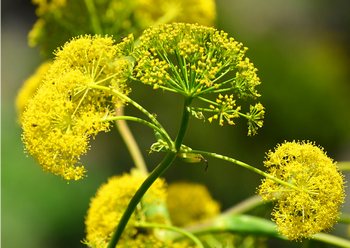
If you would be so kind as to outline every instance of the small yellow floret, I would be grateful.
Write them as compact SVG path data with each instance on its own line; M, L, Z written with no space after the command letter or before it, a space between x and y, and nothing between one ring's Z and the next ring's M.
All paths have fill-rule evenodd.
M264 164L268 168L268 172L273 176L297 187L297 189L281 185L270 179L265 179L259 189L259 194L266 200L273 200L277 201L276 205L272 214L280 232L288 238L293 240L295 239L308 238L317 233L332 227L339 217L339 209L344 200L344 182L342 176L333 160L326 155L322 148L316 146L310 142L286 142L277 147L274 152L270 151Z

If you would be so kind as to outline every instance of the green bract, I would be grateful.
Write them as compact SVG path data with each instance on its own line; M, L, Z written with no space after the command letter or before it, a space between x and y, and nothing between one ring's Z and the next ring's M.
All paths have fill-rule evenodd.
M210 113L209 122L218 119L220 125L224 125L225 120L228 124L234 125L233 118L244 116L249 120L249 134L255 134L257 128L262 126L262 121L264 113L264 107L259 103L250 107L250 113L246 114L241 113L241 107L236 105L236 99L255 99L260 96L255 87L261 83L256 73L257 70L245 55L247 49L240 42L228 37L227 33L208 27L195 24L176 23L157 26L148 29L141 35L139 44L135 49L136 64L134 74L135 78L146 84L150 85L155 89L160 88L172 92L178 93L189 98L197 99L204 103L204 107L192 107L191 112L196 116L202 116L203 112Z

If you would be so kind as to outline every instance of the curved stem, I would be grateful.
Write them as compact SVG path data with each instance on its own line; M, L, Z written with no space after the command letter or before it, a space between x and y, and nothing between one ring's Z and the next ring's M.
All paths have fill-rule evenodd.
M257 207L266 203L266 201L263 201L261 197L257 195L256 195L248 198L231 207L221 214L225 215L240 214L245 213Z
M300 189L296 186L273 176L259 169L248 164L230 157L215 153L202 151L198 150L191 150L191 154L192 153L200 154L216 158L227 161L245 168L247 169L263 176L266 178L270 179L282 185L299 191Z
M133 160L135 167L137 167L142 173L146 175L148 174L148 170L142 154L136 141L130 129L125 120L120 119L120 120L115 122L118 130L127 147L130 154ZM121 107L116 109L116 112L119 117L124 116L124 109L125 108ZM158 127L157 127L150 123L148 124L144 123L147 125L152 127L150 128L156 129L159 133Z
M158 178L168 169L175 159L178 152L182 143L185 133L187 129L189 118L189 113L187 109L192 99L185 99L182 118L179 130L175 142L175 146L174 148L175 152L171 150L168 152L164 158L158 165L149 175L142 184L136 192L130 201L120 220L118 225L113 235L109 244L108 243L108 248L115 248L133 212L143 196L151 186L157 178Z
M166 229L181 234L194 242L198 248L204 248L204 247L200 240L194 235L192 233L180 228L173 226L155 223L149 223L145 222L143 223L139 223L136 225L137 227L148 228L155 228Z
M165 170L172 164L176 157L176 153L168 152L162 161L158 165L149 175L136 192L130 201L120 220L118 225L109 243L108 248L115 248L125 228L127 223L135 209L138 204L143 196L157 178L162 175Z
M222 215L208 222L198 225L187 228L186 230L198 236L207 234L220 233L228 233L228 232L249 234L261 235L265 236L272 237L284 240L289 240L284 236L279 234L276 227L274 223L265 219L258 217L246 215L238 215L234 214L229 216L225 215ZM319 233L312 236L311 239L321 242L329 244L333 246L342 247L346 248L350 247L350 241L340 237L335 236L330 234L323 233Z
M90 84L89 87L95 89L97 89L110 92L115 95L122 100L131 104L140 111L148 117L158 128L159 133L161 134L167 143L169 147L173 147L173 141L165 130L155 117L155 116L150 113L144 108L139 104L124 94L118 91L105 86L98 85L94 84Z
M108 121L106 122L113 121L124 121L124 120L137 122L141 124L143 124L149 127L154 130L158 131L159 133L160 129L157 126L152 123L140 118L133 116L115 116L111 117L107 117L102 119L101 121L103 122Z
M85 4L89 13L91 20L91 24L93 29L96 34L101 34L103 33L102 29L98 16L96 12L96 9L94 4L92 0L85 0Z

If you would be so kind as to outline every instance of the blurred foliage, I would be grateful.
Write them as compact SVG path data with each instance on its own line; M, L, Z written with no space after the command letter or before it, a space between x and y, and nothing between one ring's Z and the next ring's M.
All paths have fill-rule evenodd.
M245 124L239 124L235 127L227 126L221 128L207 122L203 125L200 120L191 120L185 144L198 149L217 151L262 168L262 162L265 152L284 140L309 139L324 147L328 154L336 160L350 160L350 69L350 33L347 28L350 24L349 13L350 5L349 1L278 1L274 0L264 1L251 0L243 1L218 0L218 26L249 47L248 55L259 70L258 74L263 82L259 89L262 95L261 101L266 108L266 117L264 126L256 137L247 137ZM33 8L19 1L4 1L5 12L2 31L2 159L2 247L25 247L29 248L48 247L85 247L79 242L84 236L84 219L90 198L101 183L106 181L107 177L128 170L131 160L117 133L99 136L92 144L92 149L86 158L88 162L89 177L81 182L68 184L64 181L45 172L24 154L14 108L14 97L23 80L31 74L39 63L38 51L29 49L26 44L26 36L33 22ZM224 209L255 193L260 177L240 168L210 159L208 172L202 164L191 165L178 161L165 175L168 181L183 180L206 183L214 198L221 202ZM170 130L176 130L178 124L181 105L177 97L166 93L158 92L147 98L144 94L145 87L141 85L134 88L131 96L137 101L143 101L146 108L157 114L160 120ZM154 142L152 133L137 125L130 124L143 150L151 170L159 159L157 154L148 155L149 145ZM268 247L281 247L281 243L272 240ZM342 234L344 227L340 224L336 231ZM310 242L309 247L322 247L315 243ZM300 243L287 245L300 248ZM19 6L26 6L30 8L20 8L23 13L19 12ZM126 109L127 113L135 110ZM348 204L344 209L350 209Z

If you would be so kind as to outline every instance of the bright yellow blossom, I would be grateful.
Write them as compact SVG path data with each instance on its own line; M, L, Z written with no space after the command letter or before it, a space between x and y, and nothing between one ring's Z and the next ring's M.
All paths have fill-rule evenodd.
M43 63L42 63L31 76L27 79L25 81L22 86L17 95L16 101L16 105L18 116L20 117L25 109L26 106L29 100L35 93L41 84L44 78L45 73L46 74L50 67L52 62L51 61L47 61Z
M40 46L41 50L45 55L50 56L56 47L60 46L72 37L83 34L104 34L113 35L116 37L122 37L132 33L137 36L146 28L153 25L178 21L208 25L213 25L216 17L215 4L215 0L193 0L187 1L183 0L179 1L175 0L168 1L152 0L47 0L32 0L37 7L36 12L38 19L34 25L28 36L28 41L31 46Z
M94 198L91 199L90 206L88 210L85 222L86 228L86 242L89 247L104 248L106 247L124 211L133 195L145 179L145 175L137 174L125 174L121 176L115 176L109 179L107 183L101 186L98 190ZM159 240L151 229L142 229L135 226L136 222L149 220L147 208L152 207L159 209L165 204L166 198L166 194L165 181L158 178L144 196L139 206L133 214L126 227L118 244L118 247L150 247L179 247L171 245L171 243ZM165 224L167 220L158 218L156 223Z
M266 200L273 200L277 201L276 205L272 214L280 232L288 238L293 240L310 237L315 234L333 226L339 217L339 209L344 200L344 184L343 177L338 170L336 165L331 158L326 155L322 148L316 146L310 142L286 142L276 147L274 152L270 151L267 155L267 159L264 163L271 175L294 186L292 187L281 185L270 179L265 179L259 189L259 194Z
M89 140L99 132L109 130L109 123L103 121L106 117L114 114L115 107L122 105L122 101L108 92L92 89L91 85L101 85L106 86L125 94L129 93L126 81L130 73L130 63L122 57L121 47L126 44L116 45L110 37L88 36L83 36L74 39L56 52L56 58L45 76L42 85L34 96L29 102L21 121L23 129L23 141L29 154L33 155L44 169L69 180L77 180L83 177L85 173L85 169L79 162L81 155L85 154L89 148Z
M205 186L197 183L180 182L169 184L168 191L167 203L171 219L174 225L183 226L191 224L211 218L220 213L220 206L218 202L213 199L208 190Z
M143 28L146 28L155 24L161 24L175 22L198 23L202 25L213 26L215 21L216 15L215 0L172 0L168 1L156 0L137 0L138 6L135 10L135 14L138 19L143 20Z
M161 89L180 94L186 97L195 99L202 103L204 107L192 107L191 112L198 116L203 116L203 112L210 113L209 121L218 120L221 126L226 122L231 125L235 123L232 119L242 116L248 119L249 134L255 134L257 128L261 127L264 114L262 105L258 103L259 111L254 107L250 107L250 113L244 114L240 112L241 108L236 101L242 99L255 99L260 96L255 87L261 83L256 73L258 71L245 55L247 49L239 42L229 37L227 33L208 27L195 24L173 23L149 28L141 35L139 45L135 47L134 53L136 58L135 73L135 78L143 83L151 86L155 89Z
M32 0L33 4L37 5L36 14L39 16L41 16L49 12L53 12L67 5L67 0Z

